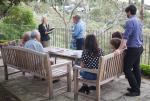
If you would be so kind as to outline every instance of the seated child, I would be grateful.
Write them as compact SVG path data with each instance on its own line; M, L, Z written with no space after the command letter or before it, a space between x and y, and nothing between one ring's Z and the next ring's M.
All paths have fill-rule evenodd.
M117 31L118 32L114 32L112 35L112 38L116 38L123 39L123 36L121 32Z
M110 46L112 50L112 52L119 48L119 47L121 43L121 39L117 38L112 38L110 41Z

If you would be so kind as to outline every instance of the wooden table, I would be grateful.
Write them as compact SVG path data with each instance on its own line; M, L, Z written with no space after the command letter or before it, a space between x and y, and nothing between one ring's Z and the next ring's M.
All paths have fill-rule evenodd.
M50 57L55 57L55 62L56 64L56 59L59 58L70 60L73 62L79 60L80 59L82 54L82 50L74 50L62 48L50 47L46 47L48 48L44 48L44 51L49 53Z

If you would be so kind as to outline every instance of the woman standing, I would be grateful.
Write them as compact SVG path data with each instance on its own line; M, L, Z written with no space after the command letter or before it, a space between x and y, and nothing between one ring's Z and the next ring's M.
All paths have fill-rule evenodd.
M49 39L50 41L50 38L48 34L49 34L49 30L50 30L48 22L47 17L43 17L42 19L42 23L39 25L38 29L40 33L41 37L41 42L43 46L44 47L48 47L50 44Z

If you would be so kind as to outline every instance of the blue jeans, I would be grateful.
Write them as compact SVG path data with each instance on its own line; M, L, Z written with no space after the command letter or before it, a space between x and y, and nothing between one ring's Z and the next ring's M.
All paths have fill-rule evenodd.
M89 80L96 80L97 78L97 74L84 71L80 71L80 76L81 74L82 78Z

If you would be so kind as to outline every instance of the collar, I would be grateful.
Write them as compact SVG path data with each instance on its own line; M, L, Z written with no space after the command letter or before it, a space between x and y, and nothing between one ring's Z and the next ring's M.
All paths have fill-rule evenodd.
M132 18L136 16L137 15L132 15L128 18Z

